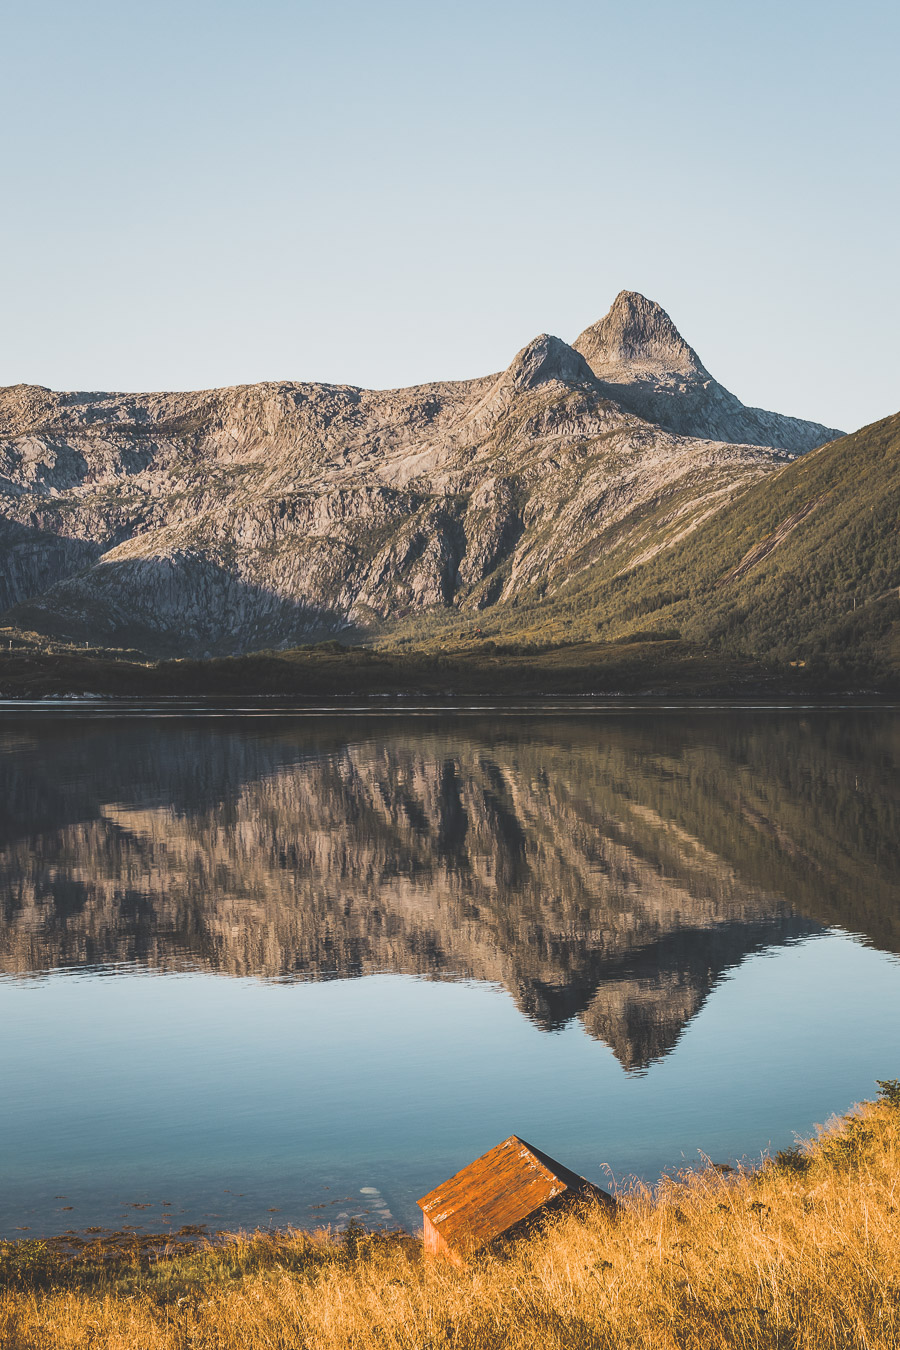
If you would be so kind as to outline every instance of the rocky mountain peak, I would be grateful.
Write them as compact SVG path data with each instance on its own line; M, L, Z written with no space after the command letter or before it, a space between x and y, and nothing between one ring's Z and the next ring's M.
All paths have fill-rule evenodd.
M587 361L578 351L557 337L544 333L535 338L517 354L503 378L517 389L530 389L551 380L557 380L563 383L594 383L594 375Z
M55 405L56 397L44 386L20 383L0 389L0 435L10 434L14 435L26 432L36 423L46 416Z
M832 428L745 405L713 377L660 305L633 291L621 291L605 317L582 332L572 345L588 362L602 392L622 408L654 424L681 435L731 443L771 447L800 454L844 433Z
M684 375L701 375L708 379L708 374L696 353L683 338L667 313L659 304L634 291L621 291L605 317L584 331L573 344L575 349L586 357L594 372L602 378L605 373L620 368L623 364L651 365Z

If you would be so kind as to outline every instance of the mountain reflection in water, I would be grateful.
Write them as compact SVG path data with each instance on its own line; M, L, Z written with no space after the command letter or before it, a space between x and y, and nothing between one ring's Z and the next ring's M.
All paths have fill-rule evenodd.
M642 1069L671 1050L724 972L753 952L838 925L889 951L900 951L900 813L897 793L900 721L891 710L617 716L419 717L111 720L15 716L0 733L0 972L27 978L53 969L131 964L162 970L190 968L273 979L331 979L386 972L492 981L507 986L522 1013L548 1031L577 1018L630 1069Z

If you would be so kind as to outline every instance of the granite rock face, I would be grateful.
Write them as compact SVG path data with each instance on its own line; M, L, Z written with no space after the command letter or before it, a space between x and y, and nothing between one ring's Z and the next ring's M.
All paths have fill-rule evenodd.
M152 654L217 654L293 644L340 632L369 632L422 611L459 611L461 620L487 607L552 594L575 573L614 552L624 569L675 541L760 475L839 433L823 427L746 408L713 380L661 309L640 297L623 292L606 318L571 345L545 334L531 341L499 376L390 391L284 381L190 393L54 393L37 385L0 389L0 608L4 622L70 640L140 647Z
M637 293L622 291L603 320L583 331L573 345L584 357L606 393L621 406L654 423L682 435L779 448L795 452L808 451L843 434L836 429L746 406L712 377L661 307Z

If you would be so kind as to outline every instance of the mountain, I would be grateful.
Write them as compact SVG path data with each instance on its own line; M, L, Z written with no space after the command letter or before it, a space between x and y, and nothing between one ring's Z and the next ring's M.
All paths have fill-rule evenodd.
M634 292L622 291L603 320L585 330L573 345L585 358L606 394L622 407L655 424L684 436L806 451L840 435L837 430L744 405L712 377L659 305Z
M615 554L635 563L661 537L670 548L742 491L838 432L746 408L714 382L658 305L624 292L604 319L573 346L545 333L529 343L500 375L393 391L282 382L192 393L127 394L55 393L34 385L0 390L0 607L3 624L80 642L141 648L154 655L223 654L313 641L330 634L376 635L410 623L480 622L479 615L553 597Z

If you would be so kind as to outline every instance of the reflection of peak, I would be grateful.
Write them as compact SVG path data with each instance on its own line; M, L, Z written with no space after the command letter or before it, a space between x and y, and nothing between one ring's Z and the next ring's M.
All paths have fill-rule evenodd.
M547 1031L581 1018L589 1034L607 1042L625 1067L640 1069L667 1053L725 972L756 950L815 931L818 921L865 933L880 945L900 950L896 900L898 818L894 732L875 717L846 726L836 755L833 721L810 719L791 741L784 724L691 721L567 720L420 719L415 730L382 720L249 723L137 723L126 733L101 719L59 727L46 719L26 736L0 727L0 969L21 974L83 963L133 962L162 970L188 964L227 974L316 979L388 972L485 980L506 986L522 1013ZM833 803L834 831L821 831L822 800ZM103 765L101 798L83 765ZM875 860L865 840L882 840ZM775 763L791 766L780 780Z
M591 1036L606 1043L624 1068L634 1072L644 1070L674 1049L684 1029L705 1002L709 989L696 987L685 972L661 971L654 977L614 980L599 986L581 1020Z
M761 923L724 924L704 930L677 931L622 963L624 970L607 969L581 1019L588 1033L607 1044L625 1069L641 1071L673 1050L688 1023L697 1014L726 971L767 946L780 945L820 931L819 925L784 911Z

